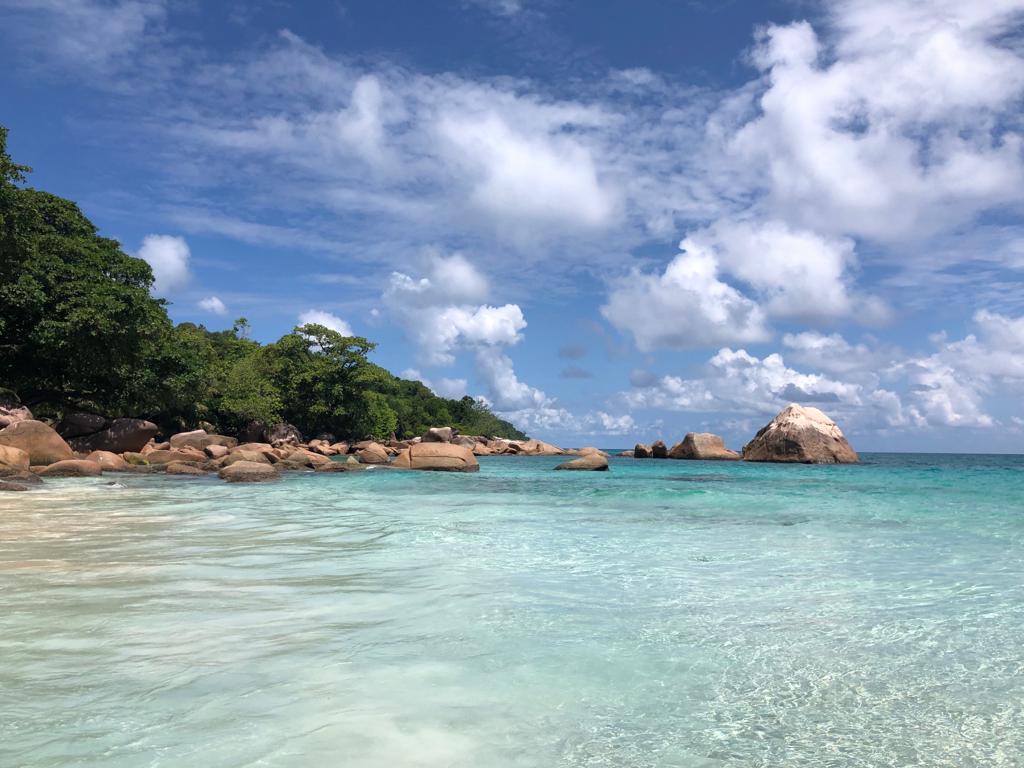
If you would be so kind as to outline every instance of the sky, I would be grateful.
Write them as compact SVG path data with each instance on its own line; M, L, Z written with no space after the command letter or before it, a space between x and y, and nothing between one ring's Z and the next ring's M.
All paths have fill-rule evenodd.
M377 341L373 360L448 397L477 396L532 435L566 445L630 446L638 440L676 442L688 431L716 431L737 449L789 401L817 406L838 421L856 449L1024 453L1024 0L859 0L764 2L681 0L351 0L318 2L163 0L0 0L0 115L14 160L33 166L32 185L75 200L104 234L150 263L172 318L222 329L244 315L258 341L272 341L307 321Z

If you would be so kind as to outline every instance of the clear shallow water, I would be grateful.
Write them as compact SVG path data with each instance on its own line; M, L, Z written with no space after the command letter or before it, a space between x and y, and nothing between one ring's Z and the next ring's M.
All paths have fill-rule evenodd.
M459 766L1019 766L1024 764L1024 457L868 455L862 467L807 467L616 459L610 473L553 473L551 458L486 458L478 475L385 472L291 476L274 486L228 486L214 480L107 474L103 479L52 481L42 492L0 495L0 766L57 766Z

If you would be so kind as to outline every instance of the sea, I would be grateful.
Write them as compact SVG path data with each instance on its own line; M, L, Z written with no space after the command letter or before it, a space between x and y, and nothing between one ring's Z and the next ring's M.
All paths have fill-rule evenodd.
M1024 456L865 454L856 466L805 466L613 458L609 473L553 472L559 457L483 457L479 474L375 471L289 475L273 485L229 485L210 478L123 474L49 481L38 491L0 494L0 767L111 766L422 768L742 767L1024 766Z

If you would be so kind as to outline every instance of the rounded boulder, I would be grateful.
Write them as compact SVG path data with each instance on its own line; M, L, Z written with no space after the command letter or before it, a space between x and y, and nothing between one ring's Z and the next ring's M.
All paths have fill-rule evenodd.
M52 463L41 470L38 474L43 477L94 477L102 474L102 466L94 461L74 459L68 459Z
M48 465L75 458L72 449L57 432L45 423L35 420L25 420L14 423L0 431L0 446L6 446L20 449L28 454L31 465Z
M465 447L448 443L432 443L422 442L400 452L395 459L393 466L407 469L433 471L472 472L479 471L479 464L472 450Z
M724 440L720 436L710 433L691 433L686 434L683 440L674 446L669 453L669 458L687 460L738 460L740 457L738 453L725 447Z
M278 479L281 472L275 467L268 464L246 461L239 461L221 469L218 473L218 477L227 482L235 483L266 482Z
M836 423L817 408L791 404L784 409L744 447L742 457L747 461L798 463L858 463L859 458Z
M582 471L608 471L609 467L608 458L598 453L590 453L578 458L565 462L555 467L556 470Z

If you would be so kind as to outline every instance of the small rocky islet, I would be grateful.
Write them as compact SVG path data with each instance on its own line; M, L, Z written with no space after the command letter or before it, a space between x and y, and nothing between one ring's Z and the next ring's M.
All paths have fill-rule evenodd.
M554 468L563 471L609 471L609 455L597 448L565 449L539 440L514 440L461 435L451 427L436 427L411 440L340 442L326 435L305 442L296 428L286 424L266 428L263 441L239 442L239 438L209 433L202 429L172 434L167 441L157 442L159 427L142 419L106 419L88 414L73 414L54 426L36 419L23 407L16 414L8 410L0 415L7 424L0 431L0 491L25 491L49 477L96 477L105 472L163 473L188 477L212 474L229 483L265 482L278 479L283 471L356 472L374 468L429 471L474 472L479 470L478 456L575 456ZM637 459L665 459L837 464L860 461L838 426L819 409L790 404L766 425L738 452L728 449L719 435L691 432L670 449L661 439L618 454Z

